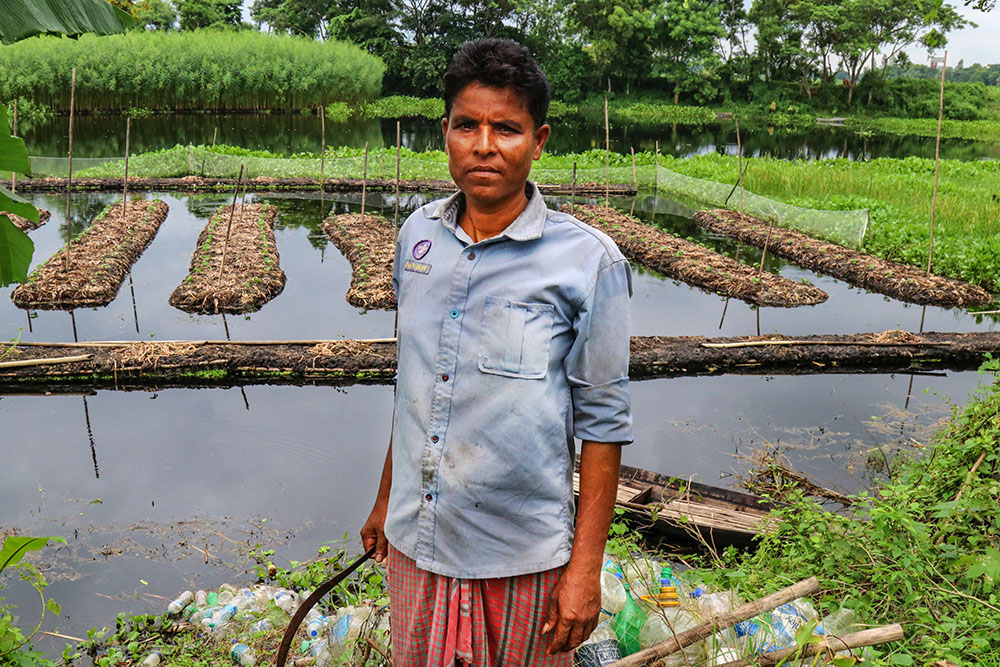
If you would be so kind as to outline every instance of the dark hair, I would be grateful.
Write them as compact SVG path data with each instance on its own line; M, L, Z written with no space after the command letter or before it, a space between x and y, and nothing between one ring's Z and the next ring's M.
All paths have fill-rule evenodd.
M472 40L462 45L451 61L443 77L444 85L445 114L449 117L454 99L468 85L476 83L495 88L512 88L525 102L537 128L544 124L549 104L550 88L546 77L530 54L527 48L512 40L491 38Z

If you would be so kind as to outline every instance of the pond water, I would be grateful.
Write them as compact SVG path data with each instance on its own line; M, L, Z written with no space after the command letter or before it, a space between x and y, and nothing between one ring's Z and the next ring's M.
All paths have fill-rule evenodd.
M268 150L279 153L318 152L321 140L320 123L317 115L287 114L168 114L133 120L129 150L134 154L178 145L219 143ZM934 156L935 138L882 135L862 136L843 127L822 126L793 130L757 126L742 130L745 155L769 155L785 159L811 159L833 157L867 159L879 157ZM715 151L738 152L732 122L703 126L641 126L615 122L610 126L611 149L626 154L631 149L653 151L658 141L663 154L686 156ZM125 150L125 119L115 115L83 115L74 119L74 158L123 157ZM394 146L397 139L395 120L364 119L326 125L327 146ZM552 120L554 130L546 150L555 153L577 152L606 146L602 121L573 118ZM68 116L56 116L45 122L23 125L19 132L32 156L66 157L68 149ZM401 120L402 144L416 151L444 148L439 122L422 118ZM941 158L978 159L1000 157L1000 139L990 143L944 138L941 147Z
M45 550L35 562L44 563L64 615L45 629L75 636L112 621L116 612L159 612L180 589L252 579L245 551L256 546L277 549L276 562L308 559L322 543L354 536L370 509L389 433L392 387L359 385L344 388L276 386L91 393L84 395L8 395L0 397L4 467L0 477L0 527L28 534L62 534L69 544ZM735 486L745 465L739 457L768 442L821 483L853 491L869 484L879 469L867 467L873 450L890 458L926 438L948 413L946 397L961 404L982 379L974 372L913 375L730 376L639 381L632 384L637 441L625 449L623 463L721 486ZM248 199L277 205L276 241L287 283L283 293L254 314L226 318L233 340L391 337L394 316L387 312L362 312L345 303L351 268L318 227L328 210L358 211L360 195L251 195ZM637 269L631 324L635 335L713 335L845 333L918 328L923 309L860 290L770 257L765 268L794 280L808 279L831 295L826 303L814 307L758 310ZM132 268L137 318L127 280L108 308L77 310L75 316L79 340L217 339L226 336L221 316L193 316L170 307L166 298L184 276L198 234L213 210L232 201L230 195L159 195L171 209L154 242ZM64 196L33 195L34 203L53 212L49 223L32 233L35 265L45 260L116 195L82 193L73 195L67 216ZM74 339L69 313L39 312L30 319L10 302L10 287L0 289L0 340L61 341ZM680 235L695 237L732 256L736 246L691 224L681 203L645 195L612 203ZM996 331L997 324L954 309L926 308L925 331ZM15 583L3 592L32 624L36 600ZM392 218L393 198L375 193L367 206ZM428 200L424 195L406 195L400 202L402 216ZM56 654L63 641L47 638L41 645Z

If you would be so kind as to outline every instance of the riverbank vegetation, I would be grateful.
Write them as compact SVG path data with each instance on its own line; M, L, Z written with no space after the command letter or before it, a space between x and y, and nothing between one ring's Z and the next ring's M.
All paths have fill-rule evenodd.
M338 101L358 104L377 98L385 65L353 44L339 42L319 42L299 37L276 37L253 32L221 32L209 30L190 32L138 32L102 37L84 36L77 39L38 36L0 49L0 99L9 100L20 97L56 110L69 109L72 68L76 68L75 106L78 111L99 110L125 111L139 107L151 110L228 110L297 109Z

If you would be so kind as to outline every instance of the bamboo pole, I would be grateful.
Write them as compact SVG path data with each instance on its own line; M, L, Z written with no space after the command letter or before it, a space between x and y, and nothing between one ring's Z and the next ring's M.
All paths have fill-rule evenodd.
M319 109L321 125L321 131L320 174L320 185L321 193L325 191L325 150L326 146L325 139L325 111L322 105Z
M738 149L738 168L739 172L738 179L738 186L740 190L740 196L739 211L742 215L744 211L744 199L743 195L744 191L743 184L743 175L744 173L742 165L742 151L741 134L739 129L738 118L736 118L735 121L736 134Z
M0 369L35 366L42 365L51 365L73 363L89 360L93 355L90 354L70 356L46 358L40 359L0 362Z
M605 200L605 206L609 206L609 193L610 171L609 163L610 159L609 117L608 112L608 99L605 95L604 106L605 134L606 142L606 177Z
M725 343L700 343L701 347L712 349L727 349L753 347L812 345L870 347L926 347L949 346L954 344L950 341L930 342L887 342L865 341L843 341L787 340L775 340L773 341L752 341Z
M361 201L361 215L365 215L366 196L367 174L368 152L368 141L365 142L363 165L362 194Z
M632 167L633 175L633 184L636 191L638 194L638 186L635 155L634 147L630 146Z
M571 191L571 203L575 206L576 191L577 177L577 163L578 162L574 161L573 166L572 184Z
M898 641L904 638L902 626L898 624L894 624L869 629L846 635L842 637L830 636L826 638L819 644L804 646L800 653L798 646L766 653L752 658L747 662L741 659L725 663L720 667L741 667L748 664L766 667L779 664L791 657L807 657L822 653L831 655L837 652L881 644L893 641Z
M68 170L66 194L66 208L65 215L67 227L67 239L66 252L64 256L64 267L68 268L71 253L73 233L71 215L70 217L71 205L72 167L73 141L73 128L75 105L75 96L76 68L74 67L71 72L71 92L70 109L68 131ZM75 329L75 319L74 321L74 331Z
M939 113L935 153L935 168L930 221L930 241L927 268L927 274L931 275L934 244L936 200L938 191L939 173L940 144L942 131L943 117L944 89L946 72L947 54L946 50L943 57L940 89L939 106Z
M13 104L13 111L12 136L17 137L18 111L18 98L15 98ZM12 169L11 176L11 191L12 193L16 192L16 173Z
M241 164L237 185L235 190L225 237L222 257L218 276L217 280L221 281L226 261L231 231L231 227L235 211L237 197L239 193L239 186L243 176L244 169L244 165Z
M711 621L676 635L670 639L611 663L608 667L638 667L650 664L659 659L676 652L713 634L720 630L774 609L795 599L818 592L819 584L815 577L810 577L780 591L741 606L729 612L714 616Z
M130 145L130 132L131 116L127 116L125 152L125 166L123 184L123 209L127 214L128 196L128 174Z
M658 191L658 165L659 151L660 149L659 144L659 140L656 140L655 144L654 163L654 185L656 190Z
M395 191L394 218L394 226L398 229L399 207L400 185L400 172L401 150L401 125L399 120L397 120L396 127L396 168Z

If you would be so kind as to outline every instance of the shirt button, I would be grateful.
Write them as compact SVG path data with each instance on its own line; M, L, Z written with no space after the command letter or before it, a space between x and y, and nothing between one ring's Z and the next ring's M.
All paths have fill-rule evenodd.
M446 382L449 380L449 376L446 374L445 374L441 376L442 381Z
M468 259L470 260L474 260L476 256L475 252L470 252L468 255Z
M449 312L449 316L453 319L457 319L458 318L460 313L457 309L451 309Z
M428 493L429 494L426 494L425 498L428 502L432 501L432 494Z
M434 434L431 438L431 440L433 443L437 443L439 440L439 436L435 435Z

